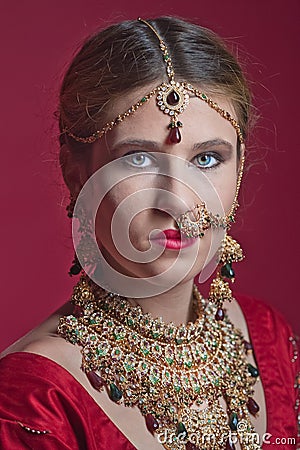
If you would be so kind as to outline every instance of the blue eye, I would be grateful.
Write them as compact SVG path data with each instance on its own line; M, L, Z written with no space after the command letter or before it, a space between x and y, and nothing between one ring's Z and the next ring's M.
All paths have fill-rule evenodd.
M149 167L154 164L154 162L153 158L148 155L147 153L133 151L128 153L124 156L126 163L135 168L139 168L144 169Z
M205 169L215 167L219 165L220 163L220 158L218 158L208 153L201 153L195 157L196 163L197 166Z

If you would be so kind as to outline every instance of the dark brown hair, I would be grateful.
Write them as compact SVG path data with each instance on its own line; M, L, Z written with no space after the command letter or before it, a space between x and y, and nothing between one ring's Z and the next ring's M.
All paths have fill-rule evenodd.
M74 151L82 148L89 144L79 144L62 132L65 126L77 135L86 137L99 129L108 121L115 119L109 115L109 109L112 102L121 95L138 88L153 84L153 87L167 80L165 66L157 37L144 23L135 20L122 22L95 33L86 40L68 68L61 87L59 107L60 144L67 142ZM210 30L174 17L161 17L149 21L165 42L170 52L175 72L176 81L187 81L209 94L215 93L224 95L233 103L244 138L246 137L251 99L249 90L241 69L236 59L217 35ZM132 99L133 103L138 99Z

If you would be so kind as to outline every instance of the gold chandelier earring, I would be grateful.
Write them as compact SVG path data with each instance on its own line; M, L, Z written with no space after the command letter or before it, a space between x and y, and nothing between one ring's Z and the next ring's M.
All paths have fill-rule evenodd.
M99 255L96 243L92 236L93 226L91 219L88 216L85 210L81 206L77 206L76 210L74 215L75 206L77 198L70 196L70 204L66 207L67 215L70 219L76 218L79 222L78 232L80 233L80 238L76 248L73 261L68 274L71 276L82 274L87 267L90 269L95 269L97 262L99 262Z
M232 267L232 263L235 262L241 261L244 257L243 251L239 243L226 233L226 234L222 241L221 247L219 251L218 262L219 266L217 275L213 280L211 284L209 293L208 300L216 304L217 308L215 316L215 320L223 320L225 315L223 308L224 301L231 301L233 297L229 282L229 281L233 283L235 279L235 273Z

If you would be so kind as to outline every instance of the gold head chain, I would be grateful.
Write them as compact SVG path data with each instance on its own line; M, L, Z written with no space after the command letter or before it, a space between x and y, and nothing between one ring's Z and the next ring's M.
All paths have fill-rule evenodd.
M240 126L230 113L222 108L204 93L200 91L187 82L176 82L174 70L170 53L165 43L153 26L145 20L138 18L139 21L149 27L158 39L164 62L165 62L168 79L167 83L164 82L143 96L140 100L129 107L126 111L119 115L113 120L105 124L102 129L96 131L89 136L84 137L75 135L70 128L64 127L63 132L78 142L90 144L95 142L125 119L135 113L140 107L144 105L156 94L156 103L159 109L165 114L169 115L171 120L168 127L170 131L168 139L168 144L176 144L181 142L181 134L179 129L183 126L182 122L178 120L178 116L187 108L191 94L203 101L210 107L231 123L237 134L240 144L244 143L243 135Z

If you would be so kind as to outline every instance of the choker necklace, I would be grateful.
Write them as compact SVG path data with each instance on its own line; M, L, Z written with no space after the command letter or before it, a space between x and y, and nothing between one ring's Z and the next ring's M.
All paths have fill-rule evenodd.
M259 376L257 368L247 362L246 353L251 347L226 316L223 321L215 321L216 306L202 298L196 286L193 287L194 308L198 319L185 325L165 324L161 318L156 319L149 314L144 314L140 306L132 306L127 298L108 292L83 275L74 289L71 302L76 306L73 315L61 317L58 328L58 334L71 343L81 347L82 357L82 369L95 389L100 390L106 389L111 400L128 407L137 406L145 418L147 428L152 434L156 434L163 447L169 450L235 449L234 442L239 441L242 449L253 450L261 449L250 416L256 416L260 408L253 398L253 387ZM222 397L228 407L226 413L219 402Z

